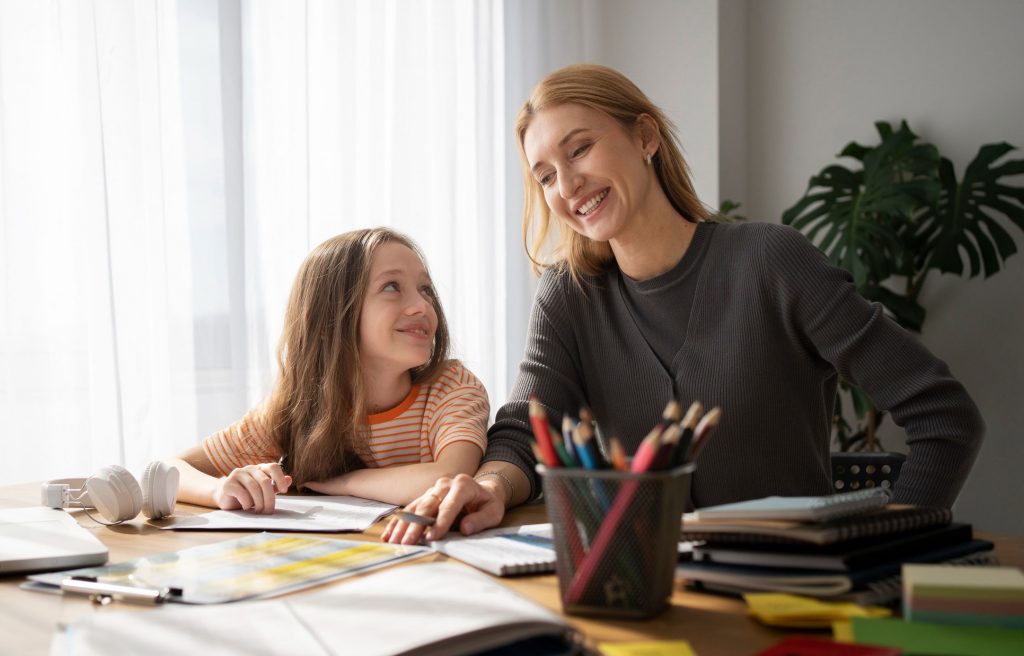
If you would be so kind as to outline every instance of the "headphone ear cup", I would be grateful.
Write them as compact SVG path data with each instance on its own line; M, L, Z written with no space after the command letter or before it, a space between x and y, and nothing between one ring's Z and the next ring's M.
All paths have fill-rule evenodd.
M113 523L117 523L132 519L140 512L142 505L142 491L136 479L125 469L118 465L111 465L102 468L90 478L87 484L90 499L97 510L104 518Z
M180 474L177 469L161 461L153 461L147 465L143 473L141 482L142 496L142 512L147 518L156 520L172 515L175 506Z

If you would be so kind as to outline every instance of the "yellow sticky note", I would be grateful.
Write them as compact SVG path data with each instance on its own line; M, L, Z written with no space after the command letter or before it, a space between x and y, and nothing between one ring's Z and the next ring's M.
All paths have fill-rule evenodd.
M752 593L744 595L750 614L766 625L793 628L827 628L835 621L858 617L889 617L891 613L890 609L874 606L861 606L847 602L830 602L804 596L778 593Z
M833 639L838 642L853 643L854 639L852 621L848 620L834 622L832 626L833 634Z
M599 651L606 656L696 656L687 641L682 640L666 641L610 642L598 644Z

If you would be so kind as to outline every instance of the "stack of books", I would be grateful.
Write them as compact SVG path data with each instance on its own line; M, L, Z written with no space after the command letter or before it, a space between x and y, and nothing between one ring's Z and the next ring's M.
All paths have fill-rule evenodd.
M754 591L776 591L865 604L890 604L899 601L901 590L900 570L903 563L995 564L992 542L973 539L971 525L953 522L948 509L889 504L888 490L875 488L821 497L774 497L701 509L684 517L682 539L694 543L691 561L679 563L678 572L692 588L736 594Z
M903 569L903 615L906 620L951 624L978 626L995 626L1024 629L1024 575L1019 568L1005 567L992 567L967 569L937 565L905 565Z

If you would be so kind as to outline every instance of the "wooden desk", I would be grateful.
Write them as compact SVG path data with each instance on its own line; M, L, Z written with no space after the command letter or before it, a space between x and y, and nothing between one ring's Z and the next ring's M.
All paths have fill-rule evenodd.
M568 620L594 642L657 639L686 639L700 656L751 654L780 640L787 632L761 626L746 616L745 605L741 600L683 591L677 587L668 610L655 618L643 621L613 621L566 616ZM83 597L67 597L18 590L24 576L0 577L0 652L27 655L48 653L50 641L58 623L68 623L87 613L140 608L126 603L97 608ZM238 532L163 531L147 524L142 517L119 526L107 527L95 523L79 511L73 511L80 523L108 546L110 563L238 537ZM499 579L505 584L553 611L561 613L557 581L554 575ZM1004 565L1024 566L1024 536L982 536L997 542L997 553ZM37 504L39 499L38 483L0 488L0 508ZM514 509L505 520L510 525L543 521L543 506ZM365 534L328 534L324 536L356 539L376 539L383 527L378 524ZM399 566L415 566L419 563L449 560L437 553ZM202 508L179 503L177 512L182 515L206 512ZM343 585L351 579L344 579L327 585Z

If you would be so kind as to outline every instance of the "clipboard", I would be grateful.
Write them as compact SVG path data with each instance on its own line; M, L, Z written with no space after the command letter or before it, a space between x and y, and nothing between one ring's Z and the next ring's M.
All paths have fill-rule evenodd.
M152 604L168 601L190 604L209 604L272 596L305 588L432 553L428 547L269 533L260 533L239 538L151 556L113 565L29 576L28 588L90 595L97 602L121 601Z

